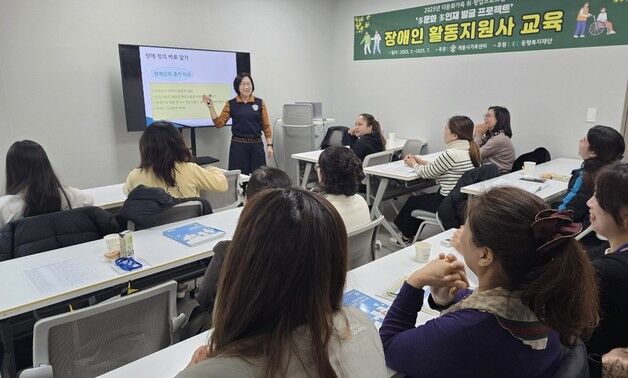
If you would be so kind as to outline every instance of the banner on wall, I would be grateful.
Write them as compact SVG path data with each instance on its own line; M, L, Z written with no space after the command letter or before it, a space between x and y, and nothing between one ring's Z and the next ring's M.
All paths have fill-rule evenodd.
M354 17L354 60L390 59L506 52L619 45L628 44L628 0L602 0L586 2L577 0L461 0L374 14Z

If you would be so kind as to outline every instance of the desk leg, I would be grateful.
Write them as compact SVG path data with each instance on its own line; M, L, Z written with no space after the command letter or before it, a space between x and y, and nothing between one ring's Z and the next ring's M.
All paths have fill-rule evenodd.
M295 160L296 162L296 183L293 184L296 186L300 186L300 180L301 176L300 167L300 162L299 160Z
M384 178L382 177L375 197L373 203L371 210L371 218L375 219L381 215L379 207L389 182L389 178ZM391 235L399 240L403 245L403 241L399 235L394 229L390 223L384 217L382 224L386 230L388 230Z
M304 175L301 184L302 187L305 188L307 187L308 180L310 175L313 163L307 162L305 162L306 166L305 164Z
M1 321L0 320L1 326L0 324L1 341L4 347L4 355L2 363L2 377L16 377L16 366L13 335L11 326L10 319L6 319Z
M379 207L381 203L383 197L388 185L389 180L388 178L384 178L382 177L379 184L378 189L374 198L371 210L371 218L374 219L378 216L375 212L379 213Z

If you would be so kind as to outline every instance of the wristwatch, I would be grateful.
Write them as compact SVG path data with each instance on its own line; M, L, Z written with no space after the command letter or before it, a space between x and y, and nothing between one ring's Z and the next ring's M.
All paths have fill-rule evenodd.
M267 147L273 147L275 146L271 143L269 143L268 142Z

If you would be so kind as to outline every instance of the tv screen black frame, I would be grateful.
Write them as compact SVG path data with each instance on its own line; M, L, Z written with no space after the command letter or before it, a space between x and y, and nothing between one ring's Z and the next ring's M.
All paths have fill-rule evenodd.
M207 51L236 53L236 64L238 73L243 72L251 73L250 62L250 53L237 51L205 49L165 46L122 44L118 44L122 84L123 97L125 112L127 131L144 131L146 128L146 115L143 90L139 47L147 47ZM197 127L213 127L213 125L207 125L205 126L194 126Z

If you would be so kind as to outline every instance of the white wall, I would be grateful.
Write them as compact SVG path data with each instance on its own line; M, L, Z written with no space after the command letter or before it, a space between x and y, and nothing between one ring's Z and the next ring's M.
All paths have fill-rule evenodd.
M268 102L272 121L280 116L281 105L296 100L323 100L325 114L336 118L338 124L350 124L359 112L371 112L381 120L385 133L396 131L398 136L419 136L429 140L431 151L442 148L441 131L444 121L453 114L469 115L478 122L488 105L506 105L512 112L515 145L519 154L543 144L556 156L575 156L578 138L592 125L584 122L586 107L598 107L598 122L619 128L628 74L628 46L395 60L353 62L353 16L417 6L434 1L389 0L385 2L370 0L260 0L256 1L180 0L176 1L88 0L39 1L33 0L0 0L0 160L4 161L5 151L13 141L26 138L34 139L44 145L64 183L79 187L89 187L121 182L129 170L139 163L137 144L140 134L126 132L117 47L118 43L144 44L249 51L258 94ZM230 130L203 129L199 133L199 153L220 157L223 167L227 160ZM4 191L4 163L0 163L0 194Z
M442 128L447 118L453 115L466 115L479 122L489 105L504 105L511 111L515 145L518 155L539 146L546 146L554 157L577 157L578 140L593 124L585 122L586 107L598 107L598 123L620 128L628 71L628 46L572 49L494 54L353 62L353 16L363 15L430 4L437 1L390 0L385 2L370 0L343 0L335 3L334 18L333 63L332 72L334 81L333 96L335 117L341 122L351 122L356 115L362 112L370 112L380 119L385 133L395 131L398 136L427 138L431 152L443 149Z
M141 134L126 132L117 43L124 43L247 51L251 51L251 65L258 95L268 101L271 120L279 118L282 104L298 100L320 100L327 104L331 102L330 64L331 14L331 0L275 0L271 1L165 0L138 1L130 0L66 0L60 1L0 0L0 157L0 193L4 192L5 179L4 154L13 141L28 138L39 142L45 147L63 183L83 188L122 182L131 168L139 163L138 141ZM204 129L197 133L199 153L219 157L222 165L227 163L230 129Z

